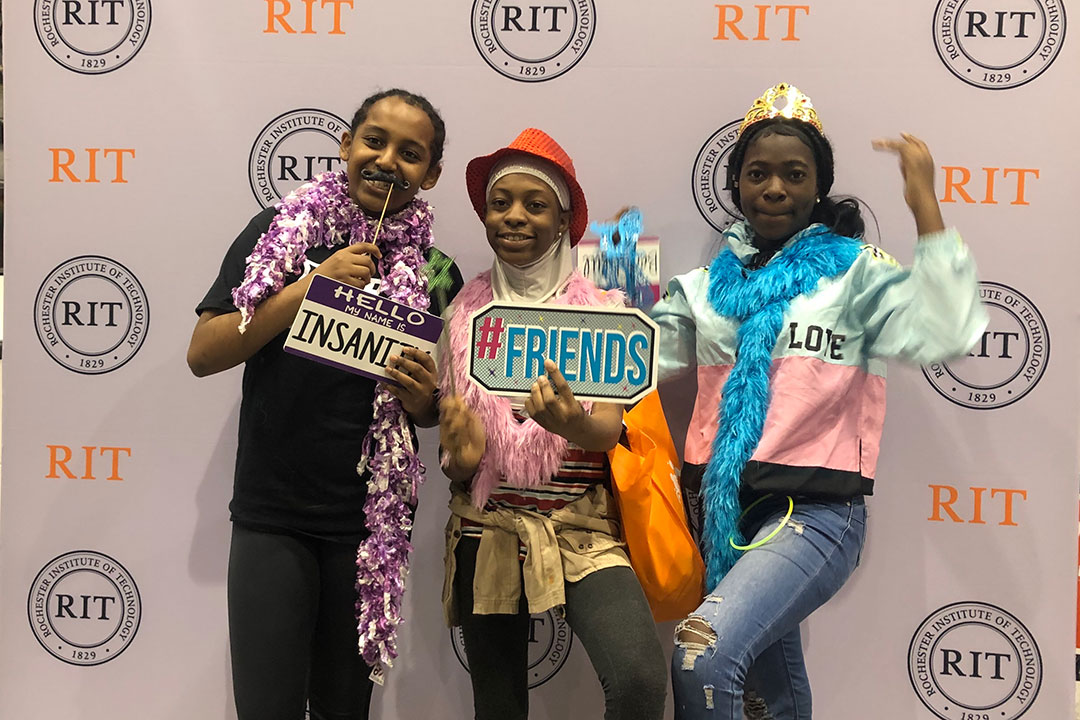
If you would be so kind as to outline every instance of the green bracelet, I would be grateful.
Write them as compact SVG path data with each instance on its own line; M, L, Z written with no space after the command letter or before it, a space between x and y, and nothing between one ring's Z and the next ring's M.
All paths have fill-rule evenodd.
M791 517L794 505L793 499L790 495L788 496L789 506L787 513L776 529L763 539L757 542L742 546L736 544L733 538L729 538L729 542L734 549L741 551L747 551L762 546L778 534L786 525ZM757 505L773 495L770 493L758 499L745 509L739 518L740 522L747 514L747 513Z

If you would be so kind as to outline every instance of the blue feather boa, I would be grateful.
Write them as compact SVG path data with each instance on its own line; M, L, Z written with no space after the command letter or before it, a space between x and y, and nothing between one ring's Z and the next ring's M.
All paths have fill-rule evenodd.
M707 587L714 588L738 560L740 553L731 546L731 540L740 545L746 544L737 526L741 512L739 497L741 475L761 439L770 399L772 354L782 328L784 316L791 300L815 289L822 278L831 278L846 272L857 258L861 246L858 241L837 235L823 225L813 225L800 233L764 267L744 274L744 265L732 249L728 248L716 257L710 267L708 299L717 314L738 320L736 362L723 387L716 434L710 459L703 476L704 542L707 565Z

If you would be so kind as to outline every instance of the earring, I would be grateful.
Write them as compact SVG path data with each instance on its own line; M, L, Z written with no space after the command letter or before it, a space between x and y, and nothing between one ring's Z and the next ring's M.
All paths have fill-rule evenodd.
M817 197L815 200L815 204L819 204L820 202L820 197Z
M737 188L739 187L739 181L735 180L737 181L734 181L734 187Z

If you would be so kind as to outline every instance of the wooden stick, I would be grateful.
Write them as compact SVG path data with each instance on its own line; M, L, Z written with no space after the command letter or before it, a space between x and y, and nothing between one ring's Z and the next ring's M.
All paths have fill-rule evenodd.
M393 183L390 183L390 185L382 211L375 230L374 236L371 243L375 245L379 236L391 194L393 190Z

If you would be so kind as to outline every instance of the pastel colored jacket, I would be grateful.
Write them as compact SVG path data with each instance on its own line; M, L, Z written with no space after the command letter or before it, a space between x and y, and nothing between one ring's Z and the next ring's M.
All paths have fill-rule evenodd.
M920 237L912 268L904 268L877 247L866 244L846 273L821 280L814 291L792 298L774 349L769 404L762 436L740 479L743 502L765 493L844 498L872 493L886 406L886 359L895 357L920 365L964 354L980 339L989 319L980 301L974 259L954 229ZM650 313L660 327L660 381L697 370L697 393L685 446L682 479L692 511L717 430L722 387L735 361L737 321L717 314L708 298L709 270L703 267L672 279L665 296ZM753 232L745 223L737 223L723 235L744 266L757 251L749 242Z

